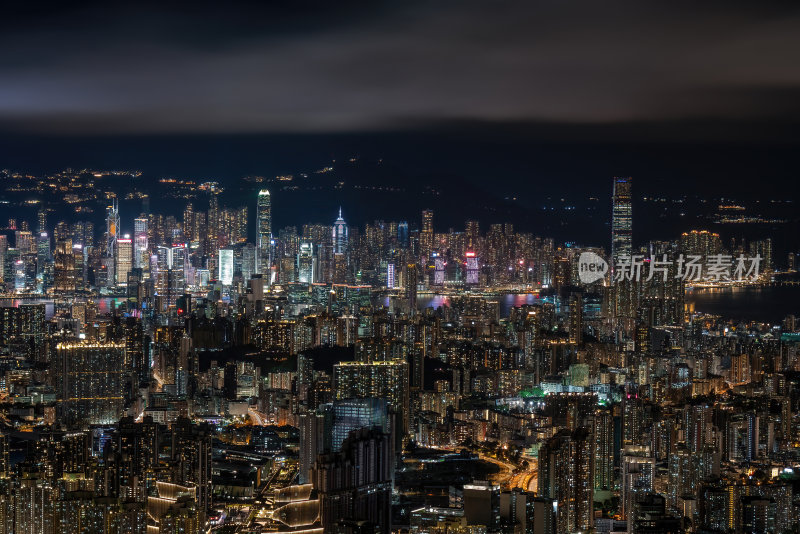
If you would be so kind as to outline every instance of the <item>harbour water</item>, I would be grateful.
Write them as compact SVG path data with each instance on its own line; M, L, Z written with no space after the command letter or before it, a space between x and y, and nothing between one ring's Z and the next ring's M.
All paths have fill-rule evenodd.
M800 315L800 286L794 285L771 285L769 286L754 286L718 289L694 289L686 292L686 302L694 303L696 311L718 315L728 318L739 320L751 320L774 323L782 321L789 314Z
M696 311L718 315L737 320L751 320L775 323L782 321L786 316L792 314L800 316L800 285L772 285L714 289L693 289L686 292L686 302L694 304ZM500 317L508 317L511 308L529 304L541 304L545 299L535 294L506 294L491 298L499 301ZM446 295L419 295L418 300L419 308L450 306L450 297ZM22 304L44 303L46 308L46 318L52 317L54 312L54 303L52 299L30 300L12 300L2 301L2 306L18 306ZM112 302L120 304L123 299L103 297L95 300L101 314L111 310ZM389 306L389 299L385 298L383 304Z

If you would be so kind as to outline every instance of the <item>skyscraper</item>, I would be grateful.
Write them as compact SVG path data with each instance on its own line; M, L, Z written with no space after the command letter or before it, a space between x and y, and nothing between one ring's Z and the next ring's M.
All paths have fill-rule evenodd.
M480 275L479 262L475 252L469 251L471 252L466 252L466 285L478 285L480 280Z
M303 241L300 245L297 262L298 281L301 283L305 283L309 284L315 282L315 260L313 243L309 241Z
M256 245L258 252L258 258L259 264L258 271L262 274L268 273L271 265L271 259L270 255L271 251L272 229L271 208L271 196L269 190L263 189L259 191L257 198Z
M334 223L333 228L333 232L334 254L345 254L347 249L348 241L348 227L342 216L341 206L340 208L338 217Z
M628 520L628 532L633 532L632 528L635 517L635 506L638 498L653 491L655 476L655 459L651 456L649 447L632 445L624 447L622 455L621 514L623 518Z
M127 234L117 240L116 259L116 268L115 266L116 281L117 285L126 285L128 274L132 269L133 251L132 238Z
M271 196L269 190L263 189L259 191L257 199L257 244L263 247L269 245L269 241L272 235L271 218Z
M539 451L539 473L538 478L539 496L552 499L557 502L556 521L556 534L567 534L578 531L589 531L593 525L593 491L594 487L593 472L593 446L591 434L584 426L572 431L564 429L544 444Z
M321 405L315 412L305 413L300 416L300 479L302 484L311 480L311 470L319 455L340 451L344 442L352 432L364 428L379 428L387 435L393 435L392 420L389 414L387 399L369 398L358 399L353 398L339 400Z
M143 269L147 269L149 265L148 234L148 219L145 217L135 218L134 225L134 267Z
M416 263L409 262L406 267L405 278L404 276L406 297L407 298L409 307L411 310L416 309L418 279Z
M226 248L219 250L219 279L224 286L229 286L233 283L234 265L234 253L233 249Z
M41 208L37 214L38 225L37 230L40 233L47 232L47 208Z
M389 360L372 362L350 361L339 362L334 365L334 387L336 399L367 398L380 398L388 400L390 407L401 414L401 435L405 434L408 427L407 415L407 408L409 404L409 366L405 360L395 359Z
M120 219L118 207L116 199L113 199L111 205L107 207L106 228L106 253L107 257L114 257L117 241L119 234Z
M401 248L405 248L408 247L409 241L409 229L407 221L400 221L397 228L397 236L398 242Z
M613 181L612 220L612 245L611 252L612 260L616 263L622 258L628 258L632 252L632 178L628 177L615 177Z
M60 366L59 381L59 395L61 411L66 420L75 420L88 424L105 424L116 423L122 414L123 404L123 383L125 344L103 343L58 343L57 348L58 362Z
M332 405L333 415L333 422L330 435L331 439L331 451L341 451L341 446L352 431L362 428L380 427L384 433L391 434L391 422L389 416L387 400L382 398L365 398L363 399L344 399L335 401Z
M206 512L211 503L212 493L211 489L212 457L212 431L206 424L195 424L189 419L185 417L179 417L173 428L172 449L173 481L183 484L190 483L198 488L197 498L198 510L203 521Z
M156 282L155 286L157 295L164 297L165 301L164 305L168 307L176 304L177 299L183 292L185 288L185 274L187 263L187 257L185 244L177 243L171 247L165 246L159 246L156 251L154 273Z
M211 252L216 251L218 246L218 238L220 234L220 217L219 200L218 196L220 192L219 185L213 182L208 185L207 189L209 192L209 206L207 218L207 238Z
M422 257L426 259L429 257L433 249L434 234L433 225L433 218L434 212L431 210L424 210L422 213L422 226L420 234L420 252Z
M358 525L369 526L369 530L358 530L386 534L391 531L391 501L393 482L394 448L391 437L379 430L364 428L351 433L338 452L320 456L313 471L313 484L319 495L321 521L324 532L356 531L345 528L350 524L354 527Z

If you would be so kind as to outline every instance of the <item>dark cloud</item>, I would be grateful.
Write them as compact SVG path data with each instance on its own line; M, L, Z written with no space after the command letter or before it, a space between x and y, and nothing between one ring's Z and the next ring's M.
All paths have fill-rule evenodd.
M797 101L800 79L795 57L800 45L800 13L792 4L648 2L545 1L541 2L446 0L422 3L344 2L286 2L279 4L193 4L190 9L168 4L112 7L100 2L41 11L23 7L9 13L0 25L0 123L10 128L55 132L189 132L338 131L398 128L404 125L453 121L603 124L699 120L793 122L800 119Z

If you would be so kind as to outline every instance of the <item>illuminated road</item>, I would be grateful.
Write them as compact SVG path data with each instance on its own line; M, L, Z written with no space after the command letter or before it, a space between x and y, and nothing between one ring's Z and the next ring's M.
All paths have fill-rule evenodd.
M523 456L522 459L527 461L529 466L527 470L515 474L514 472L517 467L515 464L498 459L479 452L478 454L480 459L493 464L499 467L501 471L489 477L491 483L499 485L506 489L520 488L526 491L536 492L538 489L538 459L530 456ZM430 446L430 448L442 450L455 451L458 448L443 446Z
M265 416L256 410L252 408L248 408L248 413L249 417L253 420L254 424L258 426L266 426L269 424L265 422Z
M523 458L528 461L529 467L526 471L515 473L513 471L518 467L514 464L488 456L484 454L480 454L480 459L489 462L500 467L501 472L491 476L490 481L495 484L499 485L506 489L520 488L526 491L536 491L538 484L538 462L536 458L528 457Z
M153 369L152 376L156 381L158 385L157 386L157 391L161 391L163 388L164 382L163 380L158 373L154 370Z
M528 461L529 467L526 471L521 472L513 476L508 485L512 488L520 488L527 491L535 492L538 488L538 461L536 458L525 456L524 459Z
M484 461L491 463L497 466L501 469L500 473L490 475L490 482L502 486L507 486L513 478L513 470L517 467L512 464L486 455L480 452L479 458Z

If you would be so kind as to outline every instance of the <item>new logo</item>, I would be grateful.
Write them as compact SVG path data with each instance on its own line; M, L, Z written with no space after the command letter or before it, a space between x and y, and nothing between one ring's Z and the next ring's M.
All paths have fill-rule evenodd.
M603 278L608 273L609 267L607 262L600 256L593 252L582 252L579 258L578 265L578 273L580 281L585 284L590 284Z

